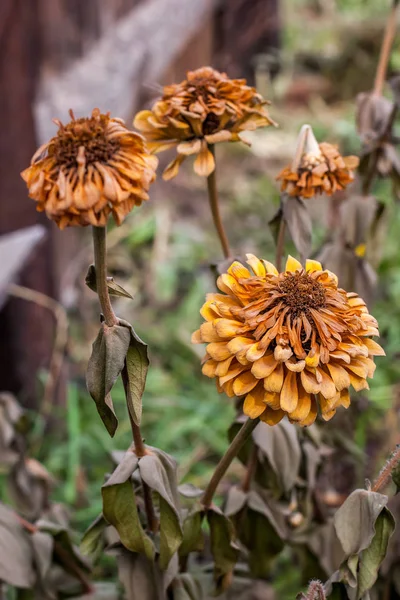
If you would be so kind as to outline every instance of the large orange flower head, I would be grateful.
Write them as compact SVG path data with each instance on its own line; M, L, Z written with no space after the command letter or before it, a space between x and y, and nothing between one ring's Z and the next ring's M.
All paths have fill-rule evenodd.
M298 261L291 257L287 260L285 272L279 273L271 263L247 254L249 269L235 261L224 275L219 276L217 284L222 293L211 293L200 311L205 321L193 335L193 343L207 343L203 367L203 374L217 380L217 387L231 397L244 397L243 412L251 418L259 417L270 425L278 423L285 415L292 421L304 426L312 424L316 418L319 407L323 419L329 420L340 406L348 407L350 403L349 389L350 385L357 391L368 388L367 377L372 377L375 369L374 355L384 355L384 351L370 336L379 335L376 321L369 313L363 300L354 293L348 293L338 287L337 276L321 267L317 261L307 260L305 270Z
M62 229L69 225L87 226L85 225L105 226L111 212L118 226L135 205L139 206L148 196L149 185L155 178L155 171L158 161L146 148L144 140L139 134L129 131L121 119L111 118L109 114L101 114L99 109L94 109L90 118L82 118L76 119L70 110L71 121L66 125L56 120L59 129L55 137L38 149L32 159L30 167L23 171L21 175L27 184L30 197L37 201L37 211L42 211Z
M197 155L193 168L198 175L209 176L215 168L214 157L208 146L222 141L240 141L240 132L274 124L265 108L267 103L253 87L247 86L244 79L230 79L225 73L221 73L207 66L187 73L187 79L178 84L164 86L162 98L154 104L152 110L139 111L134 120L134 126L144 134L152 151L157 152L173 147L177 147L177 156L167 167L163 175L163 179L170 179L177 175L181 163L188 155Z
M304 125L299 137L300 155L295 157L293 163L282 170L276 178L281 181L281 190L292 196L299 196L305 198L311 198L318 194L332 195L337 191L345 189L354 179L354 171L360 162L357 156L342 156L336 146L325 142L318 144L310 126Z

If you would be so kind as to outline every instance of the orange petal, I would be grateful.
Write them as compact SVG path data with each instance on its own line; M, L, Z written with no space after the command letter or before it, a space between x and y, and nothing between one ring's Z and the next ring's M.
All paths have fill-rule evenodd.
M201 337L200 330L200 329L194 332L191 337L191 342L194 344L202 343L203 341Z
M199 176L203 176L208 177L215 169L215 161L213 155L208 148L207 143L204 141L202 148L195 160L194 165L194 170Z
M309 259L307 259L306 262L306 271L307 273L311 273L317 271L323 271L321 263L317 261Z
M282 387L283 383L284 371L282 363L280 363L268 377L264 378L264 388L266 391L278 393L281 392Z
M245 399L243 406L243 413L253 419L258 417L266 410L266 405L263 399L264 395L263 387L259 384L252 392L248 393Z
M231 275L237 279L243 279L241 278L247 279L251 277L251 274L247 268L243 266L240 262L236 261L234 261L228 269L227 272Z
M298 393L297 378L297 374L293 372L289 371L285 375L283 386L281 391L280 402L282 409L288 413L291 413L295 411L297 407L299 398Z
M275 348L274 352L274 356L277 361L285 361L289 359L293 354L293 353L290 347L286 346L287 347L283 347L279 345L278 344Z
M252 374L251 371L245 371L238 376L234 381L233 386L233 390L236 396L241 396L249 392L257 385L258 381Z
M348 372L341 366L335 363L331 362L327 364L327 367L337 390L340 391L350 387L350 378Z
M215 360L220 361L224 360L230 357L231 353L228 348L226 342L213 342L207 345L207 350L208 354Z
M300 262L296 259L290 255L289 254L284 271L295 272L302 269L303 268Z
M262 262L262 261L258 259L255 255L251 254L246 254L247 262L249 264L256 276L264 277L266 272L265 267Z
M368 349L369 355L374 356L385 356L385 352L383 348L374 340L370 338L365 338L363 339L363 343Z
M307 419L311 409L311 396L305 391L300 384L298 387L298 403L296 409L289 414L290 420L302 422Z
M232 354L236 354L244 350L248 350L249 346L251 346L254 344L254 340L243 336L239 336L229 341L227 345L229 350Z
M214 322L204 322L200 327L200 335L202 342L207 342L205 343L214 342L220 342L222 341L219 336L214 326Z
M206 376L210 378L216 377L215 376L216 367L218 363L211 359L205 362L202 368L202 373Z
M280 422L285 415L285 413L282 409L274 410L269 407L267 407L260 417L261 421L262 421L271 426L272 426Z
M269 353L271 354L266 355L259 359L254 362L251 370L254 376L259 379L265 378L269 376L274 370L277 366L277 362L274 357L273 353Z
M227 319L221 318L214 321L213 325L218 335L222 338L231 338L237 335L238 329L243 327L243 323L236 321L232 319Z
M320 389L320 385L317 381L315 375L306 369L301 372L301 382L306 392L310 394L315 394L319 393Z
M332 379L329 374L328 374L320 368L316 368L316 373L317 377L320 376L320 393L327 399L333 398L337 394L337 390L335 385Z
M309 426L313 424L316 418L317 414L317 403L314 395L310 397L311 399L311 406L309 414L304 420L299 423L300 425L305 427Z

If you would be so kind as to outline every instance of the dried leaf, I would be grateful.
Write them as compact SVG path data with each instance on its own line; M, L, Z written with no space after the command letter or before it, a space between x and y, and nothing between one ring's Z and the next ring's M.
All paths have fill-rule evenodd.
M70 569L69 565L73 562L77 565L79 569L83 570L89 573L91 569L89 562L80 554L79 550L72 542L70 533L66 527L62 525L48 521L44 519L40 519L35 524L39 531L51 535L56 543L58 547L62 549L62 555L57 552L57 557L64 570L73 576L76 576L75 571ZM62 559L64 555L68 556L67 562Z
M370 546L372 540L375 534L375 525L378 517L388 502L388 497L378 493L359 489L352 492L335 514L334 519L335 529L344 551L347 556L358 554Z
M126 358L127 375L128 379L126 390L126 394L128 409L133 420L138 425L140 425L142 412L142 396L144 391L149 363L147 345L139 338L130 324L120 319L120 323L128 327L131 335L130 342Z
M295 426L285 420L274 427L270 427L263 423L259 423L252 434L254 442L266 457L270 466L273 470L281 487L284 492L291 491L298 476L301 459L301 450L297 435L297 430Z
M93 345L92 354L89 361L86 378L88 391L95 402L100 416L110 435L114 435L118 425L118 421L113 408L110 392L124 365L128 350L131 336L129 330L125 327L117 325L109 328L104 322Z
M147 455L140 459L139 464L140 475L143 480L157 496L159 500L160 516L160 567L165 571L173 555L178 549L182 541L183 535L180 519L180 514L177 499L176 468L175 461L163 453L161 458L159 450L158 454ZM174 467L170 468L173 460ZM169 468L165 468L167 463Z
M216 587L216 594L221 593L228 588L231 582L234 568L238 559L239 553L239 549L235 541L235 536L233 524L222 512L218 507L214 506L207 510L207 518L210 530L210 545L211 551L214 561L214 579Z
M124 458L107 481L102 487L103 507L103 513L105 520L116 528L120 537L122 543L128 550L146 555L149 559L153 559L155 550L152 541L144 532L138 513L135 494L131 481L132 474L136 469L138 465L138 460L134 452L128 451Z
M51 567L53 558L54 542L53 536L47 533L41 531L37 531L31 535L31 542L33 547L35 564L42 586L44 586L46 580Z
M312 224L310 214L304 201L298 197L293 197L283 193L281 196L281 203L284 219L288 228L290 235L295 246L300 255L302 262L310 256L312 247Z
M156 564L146 558L145 556L130 552L125 551L117 557L118 571L119 578L125 590L127 600L155 600L164 597L163 590L162 576Z
M104 535L104 529L108 526L107 522L104 518L103 514L100 514L93 522L86 531L83 536L80 545L80 549L83 555L98 557L104 548L105 544Z
M357 600L361 599L366 592L371 589L377 579L379 568L386 555L389 540L395 529L395 522L393 517L389 510L385 507L381 512L375 522L375 534L368 548L363 551L359 562L358 573L358 587Z
M203 595L202 588L199 582L189 573L182 573L177 576L173 582L171 587L173 591L173 600L203 600L204 596Z
M197 507L188 513L183 523L183 533L182 542L179 548L179 556L184 557L195 551L201 551L204 546L204 538L202 528L202 524L204 516L204 511L202 507Z
M107 287L110 295L119 297L123 297L133 299L133 296L128 292L121 286L114 281L113 277L107 277ZM93 291L97 293L97 287L95 265L91 264L88 269L87 273L85 277L85 284Z
M228 492L224 509L224 512L226 516L230 517L239 513L244 507L248 498L248 494L241 489L240 487L236 486L231 486Z
M178 487L178 491L180 495L184 496L186 498L191 498L189 499L197 498L203 495L204 492L205 491L189 483L183 483L185 484L180 484Z
M0 580L19 588L30 588L34 585L36 578L33 566L33 550L30 542L29 535L22 527L16 517L15 513L4 505L0 503Z

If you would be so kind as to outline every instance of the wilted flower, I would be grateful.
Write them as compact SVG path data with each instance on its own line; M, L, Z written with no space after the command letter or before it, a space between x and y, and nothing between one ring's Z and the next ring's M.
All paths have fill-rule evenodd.
M308 127L306 140L304 144L304 150L294 164L284 168L276 178L281 181L281 190L292 196L300 196L304 198L310 198L318 194L324 193L330 195L339 190L343 190L354 178L353 170L357 168L360 160L355 156L342 157L336 146L325 142L320 144L317 143L310 127Z
M149 154L142 136L127 129L122 120L113 118L94 109L90 118L82 118L76 119L70 110L71 120L66 126L56 120L59 129L55 137L38 149L31 161L31 166L23 171L21 175L27 184L30 197L37 201L37 210L42 211L62 229L71 225L85 226L90 224L96 226L105 226L111 212L118 226L135 205L140 206L143 201L148 199L149 184L155 179L155 170L157 166L157 158Z
M368 388L367 377L372 377L375 369L372 356L385 354L383 349L368 336L379 335L376 321L369 313L363 300L354 293L348 293L339 288L336 275L323 269L317 261L307 260L305 271L299 262L290 256L287 261L285 272L279 274L273 264L248 254L248 262L253 272L238 262L234 262L225 274L219 277L217 284L222 293L210 293L200 312L206 321L193 335L193 343L208 343L202 371L206 376L217 379L217 387L231 397L244 396L243 412L251 418L259 417L269 425L277 424L286 414L290 420L304 426L314 423L319 405L323 419L329 420L340 406L348 407L350 403L349 388L351 384L356 391Z
M187 79L178 84L164 86L162 98L156 102L152 109L139 112L134 119L134 126L145 135L150 150L157 152L176 146L178 155L166 168L163 175L164 179L171 179L176 175L183 160L190 155L197 155L194 165L194 170L198 175L207 176L213 172L215 167L214 157L208 146L222 141L240 141L240 132L274 124L263 105L270 104L260 96L254 88L247 86L244 79L230 79L225 73L221 73L209 67L205 67L187 73Z

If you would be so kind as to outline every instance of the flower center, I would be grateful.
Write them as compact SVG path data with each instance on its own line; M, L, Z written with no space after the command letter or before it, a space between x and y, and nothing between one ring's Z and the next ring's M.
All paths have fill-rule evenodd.
M279 289L282 294L282 301L289 307L292 319L305 314L310 317L310 309L318 309L326 306L326 299L324 286L304 272L298 273L289 273L285 274L284 278L279 284Z
M67 169L72 169L77 167L77 160L79 149L82 145L85 149L86 166L96 162L106 162L110 160L120 147L119 141L107 138L105 129L108 122L108 118L102 115L100 119L89 118L89 119L83 118L76 120L61 128L58 133L54 143L54 154L59 166L63 166Z
M218 116L211 112L207 116L203 123L203 131L204 135L209 135L215 132L219 127L219 120Z

